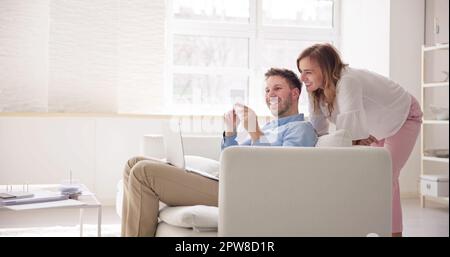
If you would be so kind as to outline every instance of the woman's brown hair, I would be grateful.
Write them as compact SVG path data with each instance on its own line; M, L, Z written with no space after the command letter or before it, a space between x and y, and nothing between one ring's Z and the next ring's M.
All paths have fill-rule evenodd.
M300 55L297 60L297 67L301 73L299 65L299 61L307 57L314 60L319 64L321 71L323 75L323 87L315 91L310 93L314 102L314 112L317 112L320 108L320 101L324 101L328 106L329 116L334 109L333 104L336 97L336 85L341 76L341 71L348 65L343 63L337 50L330 44L327 43L323 44L316 44L309 47L304 50Z

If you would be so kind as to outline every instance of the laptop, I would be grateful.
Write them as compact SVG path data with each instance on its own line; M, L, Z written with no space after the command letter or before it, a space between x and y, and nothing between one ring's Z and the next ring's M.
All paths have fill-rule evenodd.
M175 126L171 125L170 121L165 123L163 130L163 135L165 152L166 158L166 162L174 166L184 170L198 174L217 181L219 180L219 178L197 167L193 167L193 165L186 165L186 157L184 153L184 149L182 137L181 133L180 122L178 121ZM202 161L206 161L210 159L200 157L196 157L198 166L201 167L201 159L205 159Z

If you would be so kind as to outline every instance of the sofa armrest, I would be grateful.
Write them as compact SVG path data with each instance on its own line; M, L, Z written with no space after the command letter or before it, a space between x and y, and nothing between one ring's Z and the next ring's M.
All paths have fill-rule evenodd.
M391 157L384 148L355 148L351 147L341 148L265 147L249 147L239 146L225 149L221 156L219 195L219 236L365 236L372 232L382 236L391 236Z

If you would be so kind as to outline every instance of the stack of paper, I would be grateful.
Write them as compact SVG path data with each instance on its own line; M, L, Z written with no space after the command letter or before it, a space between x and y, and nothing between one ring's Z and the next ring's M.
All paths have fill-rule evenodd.
M22 198L0 199L0 206L4 206L17 205L26 204L37 203L55 201L64 200L68 199L69 196L65 195L61 195L60 192L56 192L44 190L39 190L41 191L33 191L33 195L32 197Z
M87 204L80 201L69 199L68 200L54 201L28 204L16 205L7 206L3 207L5 208L16 211L25 210L31 210L49 208L65 207L82 206Z
M10 191L12 192L7 191L9 192L1 192L0 195L0 200L13 199L25 198L32 197L35 195L33 193L25 192L16 192Z

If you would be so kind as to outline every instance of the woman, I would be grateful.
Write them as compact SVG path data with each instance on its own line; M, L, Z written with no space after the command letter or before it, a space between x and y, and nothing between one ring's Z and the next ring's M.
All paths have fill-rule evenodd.
M344 129L349 132L353 140L353 144L360 145L384 146L391 154L393 170L392 211L392 236L402 236L402 216L398 180L400 172L412 151L419 133L422 120L422 113L419 102L403 88L396 83L378 74L368 71L351 68L343 63L336 49L331 44L316 44L304 50L297 59L297 66L309 94L310 110L310 120L319 135L328 134L328 122L335 124L337 129Z

